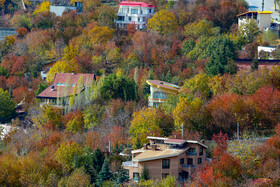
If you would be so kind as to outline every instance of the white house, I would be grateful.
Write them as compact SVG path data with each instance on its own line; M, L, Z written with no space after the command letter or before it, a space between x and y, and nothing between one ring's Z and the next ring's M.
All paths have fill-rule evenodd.
M265 29L270 27L271 25L271 16L272 12L270 11L250 11L237 15L238 17L238 26L240 27L242 23L244 24L248 22L250 19L254 19L256 22L260 31L264 31Z
M258 46L258 59L268 59L272 60L274 59L272 55L272 53L278 48L275 46Z
M76 1L74 6L58 5L50 5L50 12L52 12L56 14L56 16L62 16L64 12L69 11L76 11L79 15L82 11L83 6L82 3L78 2L77 3Z
M155 6L142 2L137 2L123 1L119 3L119 10L117 14L118 17L115 21L117 29L118 28L127 28L127 24L134 24L136 25L136 29L143 29L145 28L146 20L154 15L154 8Z

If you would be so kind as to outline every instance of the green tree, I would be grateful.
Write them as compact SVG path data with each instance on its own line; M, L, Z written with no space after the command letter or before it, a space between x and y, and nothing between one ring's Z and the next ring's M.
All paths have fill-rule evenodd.
M214 28L214 24L210 21L203 19L203 20L192 23L187 24L184 28L185 28L185 33L186 37L192 37L196 39L200 38L201 36L208 37L215 35L218 35L220 31L221 30L217 27Z
M101 171L98 173L98 177L96 185L97 184L99 186L106 181L111 180L113 177L113 175L111 171L110 172L110 167L107 159L105 159L103 164L102 167Z
M278 36L275 32L271 30L266 30L268 31L264 31L262 34L262 41L264 42L268 42L270 46L274 46L278 44L277 43Z
M182 53L185 55L189 54L188 53L194 49L196 43L195 42L192 38L191 38L187 40L183 43L182 48Z
M240 28L239 26L239 31L242 35L246 37L248 42L250 43L254 41L255 36L258 34L259 30L259 29L255 20L254 19L250 19L245 23L241 23Z
M215 75L219 74L223 75L224 73L235 74L237 70L237 66L234 62L236 58L237 54L236 53L236 48L234 44L230 39L228 36L222 35L214 39L210 42L208 47L207 48L207 56L209 57L209 61L207 64L206 68L206 72L210 75Z
M118 172L117 179L116 180L116 184L119 186L124 183L129 181L129 177L127 172L125 171L123 167L121 167L121 168Z
M0 122L3 123L10 121L15 111L15 104L12 100L8 91L4 91L1 87L0 89Z
M150 19L148 20L147 27L148 31L153 30L157 31L158 32L163 35L170 34L174 32L178 26L177 24L177 20L175 15L167 10L160 10Z
M137 97L136 92L137 94L137 86L134 81L133 79L129 79L129 77L122 75L118 76L115 74L111 74L104 78L104 80L103 85L101 89L101 95L105 100L114 99L121 99L127 101L131 100L135 100Z
M141 172L140 176L140 180L143 181L149 180L150 178L149 174L149 170L145 167L144 167Z

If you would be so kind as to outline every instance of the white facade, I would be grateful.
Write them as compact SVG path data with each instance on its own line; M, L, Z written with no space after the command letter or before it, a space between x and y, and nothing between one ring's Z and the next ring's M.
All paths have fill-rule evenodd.
M247 24L250 19L254 19L256 22L260 31L263 31L271 26L271 16L272 12L268 11L258 12L260 11L251 11L241 14L238 15L238 24L239 28L242 24Z
M276 47L274 46L258 46L258 59L261 59L260 54L262 52L264 52L266 56L266 60L267 59L273 60L274 59L272 55L272 54L276 49Z
M146 4L147 3L137 2L128 2L124 1L119 4L119 10L117 14L118 18L115 21L117 29L118 28L127 28L127 25L130 24L134 24L136 25L136 29L144 29L146 24L146 20L154 15L154 6Z

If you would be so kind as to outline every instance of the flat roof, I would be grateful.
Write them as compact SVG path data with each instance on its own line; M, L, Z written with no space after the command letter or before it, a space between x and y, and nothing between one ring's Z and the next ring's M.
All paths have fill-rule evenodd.
M169 138L159 137L148 136L147 139L156 140L167 140Z
M274 13L271 11L247 11L249 12L245 12L237 15L237 17L251 13L264 14L270 14Z
M177 86L177 85L162 81L158 80L147 80L146 82L151 86L158 87L156 88L166 89L170 91L177 92L179 92L181 88L182 87Z

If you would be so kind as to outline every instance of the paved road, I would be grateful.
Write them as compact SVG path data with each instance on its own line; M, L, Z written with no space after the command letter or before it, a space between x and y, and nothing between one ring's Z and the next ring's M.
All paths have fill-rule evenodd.
M276 19L280 20L279 12L275 11L274 2L274 0L264 0L264 11L271 11L275 13L271 16L275 19L278 18ZM249 10L256 11L262 11L262 0L247 0L247 1L249 4ZM277 9L279 9L279 6L277 6Z

